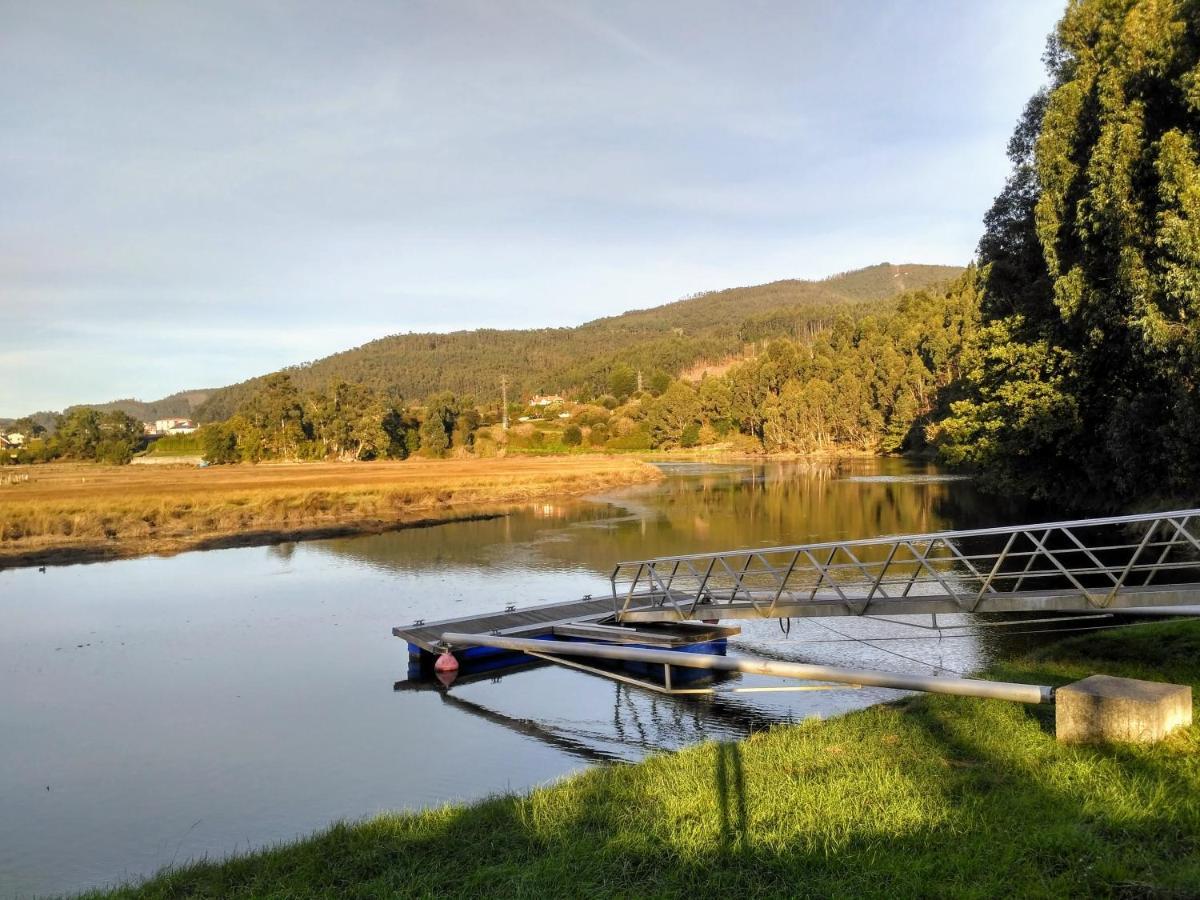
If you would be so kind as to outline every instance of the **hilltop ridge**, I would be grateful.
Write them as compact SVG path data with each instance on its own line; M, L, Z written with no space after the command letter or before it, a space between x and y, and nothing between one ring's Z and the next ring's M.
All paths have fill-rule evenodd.
M437 333L398 333L285 369L299 388L318 391L337 379L358 383L413 403L441 390L482 398L495 394L501 375L508 377L513 398L539 392L602 393L610 370L616 365L672 376L726 365L749 346L778 337L800 337L843 313L855 318L884 309L881 304L907 291L934 287L949 282L964 270L959 266L884 263L810 280L790 279L703 292L653 307L629 310L574 326L527 329L479 329ZM125 398L98 404L75 404L64 411L85 407L103 411L120 410L142 421L179 416L206 422L227 419L270 373L222 387L186 390L153 401ZM42 411L29 414L40 424L52 428L56 412ZM14 421L0 418L0 426Z
M416 401L445 389L461 395L488 397L497 391L500 376L508 376L513 396L544 392L602 392L610 369L617 365L673 376L703 361L728 359L749 344L774 337L795 336L814 323L827 323L841 312L856 316L903 292L945 283L963 271L960 267L884 263L816 280L793 279L706 292L657 306L596 319L574 327L510 330L482 329L440 333L395 334L286 370L300 389L320 389L339 378ZM266 375L215 390L195 412L203 422L227 418L254 390Z

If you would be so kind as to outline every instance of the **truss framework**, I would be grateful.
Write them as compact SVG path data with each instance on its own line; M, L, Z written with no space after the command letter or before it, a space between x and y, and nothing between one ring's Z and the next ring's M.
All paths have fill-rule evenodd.
M634 621L955 612L988 612L1034 610L1089 610L1200 603L1200 509L995 528L906 535L669 557L618 563L611 576L614 610L621 621Z

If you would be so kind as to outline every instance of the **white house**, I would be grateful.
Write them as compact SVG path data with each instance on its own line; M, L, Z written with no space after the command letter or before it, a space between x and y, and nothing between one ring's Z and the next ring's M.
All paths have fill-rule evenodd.
M8 446L15 447L19 447L23 446L25 442L25 438L23 434L16 432L14 432L4 436Z
M196 431L197 427L192 420L184 418L168 418L157 420L154 424L155 433L162 435L168 435L189 434Z
M559 395L539 395L534 396L530 402L530 406L541 407L546 407L557 404L561 404L565 402L564 398Z

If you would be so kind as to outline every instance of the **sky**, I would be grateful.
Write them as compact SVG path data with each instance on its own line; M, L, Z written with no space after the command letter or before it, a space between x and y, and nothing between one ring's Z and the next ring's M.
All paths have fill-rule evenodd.
M603 315L664 303L703 290L834 273L884 261L965 264L974 253L983 214L1007 175L1004 146L1026 100L1044 82L1041 55L1062 0L777 2L498 0L381 0L377 2L0 0L0 417L126 397L152 400L182 389L215 387L399 332L577 324Z

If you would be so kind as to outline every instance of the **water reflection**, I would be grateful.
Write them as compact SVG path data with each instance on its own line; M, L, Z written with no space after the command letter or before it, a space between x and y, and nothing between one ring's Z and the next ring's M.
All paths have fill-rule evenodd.
M675 699L557 667L542 666L440 689L393 690L407 663L404 646L389 634L394 625L606 592L613 563L622 559L1020 521L1020 512L979 501L968 483L919 478L937 471L896 461L833 464L775 463L676 467L665 482L592 498L521 506L506 517L360 538L216 551L53 569L0 571L0 896L66 892L150 873L163 865L205 855L215 857L308 833L332 821L522 790L595 762L638 759L648 752L710 738L734 738L771 724L834 714L897 696L892 690L866 689L793 694L749 693ZM920 671L972 671L996 652L986 629L973 624L939 639L915 619L904 623L796 621L787 636L772 622L748 622L729 650L800 661ZM766 686L777 681L735 675L717 688ZM727 760L727 775L736 783L735 760Z
M427 570L431 564L447 570L518 570L532 564L566 570L585 570L606 578L617 561L666 555L982 526L1010 520L1021 507L1014 503L999 506L994 497L983 503L967 483L941 478L935 470L900 460L856 460L818 464L791 462L721 466L693 464L665 468L673 476L660 485L645 485L583 500L517 506L504 518L456 524L453 528L435 528L318 542L311 546L392 571Z

